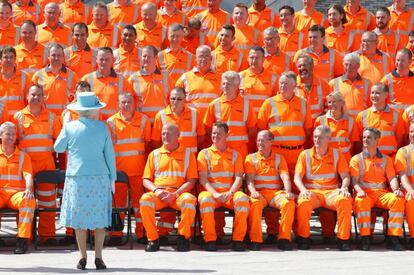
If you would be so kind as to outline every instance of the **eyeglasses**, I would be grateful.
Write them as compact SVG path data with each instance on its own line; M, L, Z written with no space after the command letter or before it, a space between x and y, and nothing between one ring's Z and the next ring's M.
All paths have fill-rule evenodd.
M184 98L176 97L171 97L170 100L173 101L177 100L178 101L182 101L183 99Z

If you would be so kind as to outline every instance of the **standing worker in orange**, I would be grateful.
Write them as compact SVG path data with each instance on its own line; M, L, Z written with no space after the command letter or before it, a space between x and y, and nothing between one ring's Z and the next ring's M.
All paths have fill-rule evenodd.
M214 212L216 208L221 207L229 208L234 210L234 224L232 240L232 249L235 251L244 251L246 247L243 241L247 231L247 221L250 204L248 196L240 190L242 185L243 169L243 160L241 155L235 150L228 147L226 141L229 131L227 124L223 122L215 122L212 128L211 137L213 145L208 148L201 150L197 157L200 180L200 184L205 190L200 193L198 197L205 244L204 249L207 251L217 251L216 242L217 236L215 228Z
M55 3L51 2L45 5L44 12L44 16L45 20L43 24L37 26L37 41L42 44L46 46L50 43L54 42L60 44L65 47L69 46L71 43L72 36L70 27L67 26L60 22L61 12L59 5Z
M313 136L314 146L310 149L305 150L300 154L296 165L294 181L300 192L296 212L296 219L298 223L297 230L297 235L298 249L305 250L310 249L310 219L313 209L320 207L328 208L337 212L338 220L337 245L339 250L344 251L352 250L349 243L351 228L352 206L352 199L348 188L350 184L349 170L348 165L343 155L339 150L329 147L329 141L331 134L330 128L323 126L319 126L314 129ZM340 176L341 182L338 181Z
M57 117L60 117L61 112L65 109L66 105L74 98L74 94L75 86L78 81L77 75L71 70L64 65L64 48L59 44L54 43L49 45L49 65L35 73L32 78L32 83L41 85L43 87L46 98L46 108L51 111L54 112Z
M114 57L115 59L114 64L114 68L116 72L122 74L127 78L135 72L140 70L139 50L136 45L136 41L137 33L135 28L131 25L125 25L123 28L121 38L121 43L118 48L114 50Z
M197 48L202 45L211 45L210 40L207 38L206 33L201 30L201 21L197 18L190 18L187 23L187 24L184 29L185 36L184 37L182 43L183 48L187 51L195 55L196 51Z
M181 211L181 219L178 226L177 251L189 251L190 247L191 225L193 224L196 212L196 198L190 193L194 188L195 183L198 177L197 170L197 163L195 157L189 149L185 149L178 141L180 134L178 126L174 124L165 124L162 130L162 138L163 146L151 152L148 157L143 176L143 185L149 191L142 196L140 202L140 210L144 227L147 233L148 243L144 250L151 253L160 249L159 236L156 226L155 211L166 207L170 207L175 209Z
M299 32L296 28L294 22L294 16L295 12L293 7L285 5L279 8L279 14L281 22L281 26L278 30L280 37L280 49L291 57L293 57L298 50L303 48L308 45L308 40L304 38L303 32Z
M120 28L112 24L109 20L109 13L106 4L102 2L97 2L93 5L92 14L92 21L88 27L89 30L88 43L92 48L105 47L110 47L113 49L117 48L120 40Z
M126 25L134 25L141 20L139 10L141 5L131 3L131 0L116 0L107 4L108 14L109 12L109 19L112 24L116 28L125 26Z
M375 27L375 16L369 11L361 5L361 0L347 0L344 8L346 12L346 15L348 23L347 24L351 30L364 32L365 31L372 31Z
M280 20L277 13L271 8L266 6L266 1L264 0L254 0L252 6L248 9L249 19L249 24L260 30L262 32L267 28L272 26L278 28L276 27L280 27Z
M272 151L273 134L267 130L261 130L257 136L257 145L258 151L247 156L245 160L245 171L247 187L250 193L250 208L248 221L250 230L249 236L251 241L250 250L260 250L260 244L263 242L261 220L263 207L269 206L277 209L281 211L281 222L279 227L278 248L282 250L292 250L291 239L291 231L294 218L295 207L294 196L287 166L286 161L283 156Z
M263 47L265 51L265 58L263 66L265 70L269 70L274 73L280 76L283 72L288 71L293 69L293 65L290 57L286 52L281 51L280 47L280 37L277 28L272 26L264 30L263 35Z
M147 2L141 6L141 13L142 21L135 25L137 32L137 46L140 48L151 45L155 47L159 50L163 49L165 45L167 37L167 28L157 21L157 7L153 3Z
M164 5L159 8L158 11L158 19L161 23L161 24L167 28L168 28L170 24L175 23L182 24L180 25L186 26L187 24L187 14L177 9L176 6L177 0L165 0Z
M32 20L36 25L41 23L43 21L43 17L41 11L42 11L39 5L36 1L28 0L23 0L19 1L15 1L12 6L13 14L12 20L15 25L20 26L21 26L24 21L27 20Z
M3 45L8 45L13 46L18 44L19 38L19 29L15 26L13 24L11 19L12 17L12 6L9 2L5 0L1 0L0 3L0 44Z
M387 236L389 236L389 243L387 243L387 248L398 251L403 249L399 241L399 237L401 237L403 232L404 207L405 203L394 168L392 159L386 155L380 152L378 145L381 135L381 131L375 128L367 127L363 132L363 151L351 159L350 164L350 168L353 186L356 192L354 204L354 211L362 238L360 248L363 250L370 250L371 220L371 211L372 207L379 207L389 210L388 229Z
M43 170L55 170L55 165L53 147L53 142L59 134L61 127L59 122L59 118L55 116L53 112L49 111L45 108L45 95L41 85L31 85L28 90L27 99L28 105L23 109L17 112L13 117L13 121L17 127L17 133L19 141L19 149L24 152L28 153L32 161L33 175ZM41 212L39 216L38 230L41 244L46 245L56 245L55 232L55 212ZM54 184L39 183L37 187L37 195L38 207L56 207L56 193Z
M295 27L299 32L303 32L306 36L309 30L312 25L320 25L324 28L328 28L328 23L327 19L323 13L317 11L315 7L317 0L303 0L303 9L296 12L295 15Z
M414 13L412 8L408 6L405 0L393 0L392 5L388 7L391 13L390 29L398 31L407 33L414 30Z
M83 1L79 0L64 0L60 5L61 10L62 14L62 22L67 25L72 26L77 23L91 24L92 20L92 9L90 5L83 3Z
M36 202L34 198L33 187L33 177L31 161L28 154L19 150L16 145L16 126L12 123L8 121L0 125L0 138L1 142L0 151L0 209L5 207L19 210L18 229L16 247L13 254L24 254L27 250L27 243L32 236L32 223L36 206Z
M139 242L143 237L143 229L142 222L139 210L139 200L143 194L142 183L142 177L145 165L145 161L146 155L150 152L151 132L151 124L147 116L141 113L136 111L136 104L134 96L131 93L128 92L118 95L118 100L119 112L112 116L107 120L113 141L116 159L116 165L117 169L123 171L128 175L131 191L131 200L136 224L135 231L136 237ZM117 206L125 206L127 201L127 192L125 184L115 184L115 200ZM122 244L122 232L111 232L111 236L109 240L108 245L116 246Z

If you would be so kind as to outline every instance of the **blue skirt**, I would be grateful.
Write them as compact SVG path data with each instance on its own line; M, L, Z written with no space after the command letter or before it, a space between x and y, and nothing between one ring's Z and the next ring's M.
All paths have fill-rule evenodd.
M95 175L93 176L67 176L65 179L63 197L61 208L60 219L59 225L67 227L71 227L75 229L92 229L108 227L111 223L112 202L111 187L110 179L108 175Z

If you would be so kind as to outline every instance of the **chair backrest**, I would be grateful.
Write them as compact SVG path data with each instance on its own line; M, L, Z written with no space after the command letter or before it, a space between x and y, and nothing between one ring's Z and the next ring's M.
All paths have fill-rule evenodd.
M34 184L36 185L40 183L57 184L63 183L65 180L65 170L45 170L38 172L34 177Z
M129 178L127 174L123 171L117 170L117 180L115 181L125 183L129 186Z

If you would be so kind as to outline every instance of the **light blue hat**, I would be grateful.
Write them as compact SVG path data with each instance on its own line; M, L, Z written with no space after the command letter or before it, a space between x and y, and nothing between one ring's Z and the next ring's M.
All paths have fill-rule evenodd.
M105 103L99 102L98 98L94 92L83 92L79 93L76 93L77 102L72 103L67 106L67 109L76 111L91 110L104 108L106 105Z

